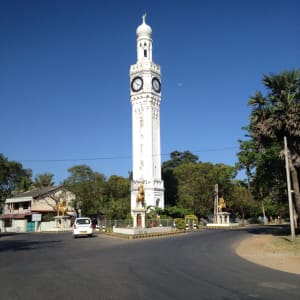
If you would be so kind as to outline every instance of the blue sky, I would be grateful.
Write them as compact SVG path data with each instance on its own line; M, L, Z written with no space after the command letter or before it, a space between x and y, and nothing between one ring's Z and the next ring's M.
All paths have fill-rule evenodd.
M188 150L198 155L201 161L234 165L239 147L238 140L244 138L244 132L241 127L248 124L250 110L247 103L249 96L262 89L261 79L263 75L299 67L300 31L300 2L296 0L226 1L176 0L130 0L100 1L58 0L45 1L0 0L0 99L1 107L0 130L0 150L8 159L21 162L25 168L31 168L34 175L47 172L54 173L57 184L69 176L67 169L75 165L85 164L108 177L114 174L127 177L132 167L131 148L131 107L129 95L129 65L136 63L136 28L142 23L142 14L147 13L147 23L153 28L153 60L162 67L161 133L162 161L169 159L170 152Z

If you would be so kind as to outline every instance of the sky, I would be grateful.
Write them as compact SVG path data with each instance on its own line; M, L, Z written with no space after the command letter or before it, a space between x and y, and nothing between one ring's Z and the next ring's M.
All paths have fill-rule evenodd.
M233 165L237 162L238 140L245 139L245 132L242 127L249 124L250 108L246 101L258 90L264 91L262 80L263 75L299 68L300 58L300 1L296 0L226 0L177 0L113 0L42 0L0 0L0 152L11 161L21 162L24 168L31 168L34 176L48 172L53 174L57 185L69 176L68 168L78 165L85 164L109 178L112 174L127 177L132 168L131 112L129 74L130 65L136 64L136 29L142 22L142 14L147 13L146 23L152 27L153 49L153 61L161 66L162 75L161 128L161 145L162 161L168 160L172 151L189 151L198 156L200 161Z

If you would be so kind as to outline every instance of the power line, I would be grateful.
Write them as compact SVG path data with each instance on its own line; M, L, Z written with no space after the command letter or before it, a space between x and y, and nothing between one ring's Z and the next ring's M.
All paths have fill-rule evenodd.
M37 162L37 163L42 162L61 162L88 161L105 160L109 160L132 159L132 156L106 156L108 157L103 156L105 157L100 157L80 158L74 158L54 159L30 159L18 160L21 162L28 162L32 163ZM188 151L193 154L197 153L212 152L216 152L230 150L240 148L236 146L233 147L213 148L208 149L196 150ZM163 156L168 156L171 154L169 153L164 153L160 155Z

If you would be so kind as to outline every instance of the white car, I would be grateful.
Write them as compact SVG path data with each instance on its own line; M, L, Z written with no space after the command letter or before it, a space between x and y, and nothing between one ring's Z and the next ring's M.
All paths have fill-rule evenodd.
M92 221L89 217L79 217L81 218L76 218L73 227L73 237L75 238L79 236L92 236L93 232Z

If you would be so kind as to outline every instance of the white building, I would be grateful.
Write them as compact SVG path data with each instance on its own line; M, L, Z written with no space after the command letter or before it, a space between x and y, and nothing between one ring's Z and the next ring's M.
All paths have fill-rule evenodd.
M155 207L164 208L164 186L161 175L160 115L161 89L161 73L160 66L156 64L152 61L152 30L150 26L146 24L145 16L143 16L143 23L136 29L137 39L137 62L130 67L130 98L132 106L132 140L133 162L133 180L131 186L131 210L136 206L137 189L139 184L143 183L145 194L145 207Z

